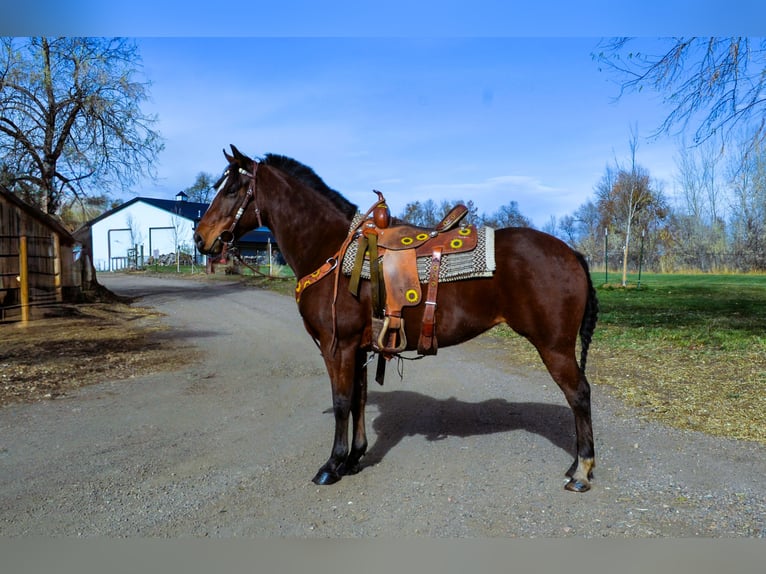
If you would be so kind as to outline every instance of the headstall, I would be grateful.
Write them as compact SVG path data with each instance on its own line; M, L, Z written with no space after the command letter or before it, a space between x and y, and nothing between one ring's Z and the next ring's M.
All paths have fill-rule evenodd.
M233 245L235 237L234 232L249 203L252 201L254 205L254 209L258 223L258 228L263 226L260 209L258 207L255 199L257 170L259 165L257 161L253 161L253 171L251 173L241 168L238 169L239 173L248 177L250 181L247 192L235 215L232 223L228 229L222 232L219 236L219 240L229 247ZM225 184L229 174L226 174L223 181L219 187L219 191Z

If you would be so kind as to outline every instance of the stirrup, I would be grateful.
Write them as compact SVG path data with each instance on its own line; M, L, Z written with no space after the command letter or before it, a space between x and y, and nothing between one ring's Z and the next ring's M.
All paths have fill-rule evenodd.
M399 344L394 347L390 347L386 346L385 340L389 334L391 318L390 316L386 316L376 342L380 353L395 355L404 351L407 346L407 340L404 328L404 320L400 318L398 330L394 335L398 334L399 338Z

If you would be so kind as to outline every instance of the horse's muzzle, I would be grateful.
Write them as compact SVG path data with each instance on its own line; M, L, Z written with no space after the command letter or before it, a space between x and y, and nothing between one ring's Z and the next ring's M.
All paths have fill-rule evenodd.
M209 247L206 246L204 238L200 234L195 232L193 236L194 241L196 245L198 251L203 254L213 256L220 254L223 248L223 244L219 236Z

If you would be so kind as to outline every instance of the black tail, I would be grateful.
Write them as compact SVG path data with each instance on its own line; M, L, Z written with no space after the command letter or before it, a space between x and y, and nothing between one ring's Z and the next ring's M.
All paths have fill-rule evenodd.
M587 262L582 254L576 253L577 257L585 272L587 280L588 290L586 305L579 332L581 341L581 346L580 369L584 375L585 371L588 351L597 322L599 308L597 296L591 277Z

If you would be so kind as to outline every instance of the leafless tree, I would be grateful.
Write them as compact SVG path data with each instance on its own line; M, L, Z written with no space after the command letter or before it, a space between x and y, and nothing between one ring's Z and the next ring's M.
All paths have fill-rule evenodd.
M190 201L202 203L210 203L212 199L214 191L212 187L215 181L215 176L205 172L199 172L194 183L189 187L183 190L188 196Z
M637 164L636 155L638 144L637 131L632 131L630 143L630 166L624 167L615 161L615 169L608 167L602 180L596 188L597 205L604 227L619 229L624 238L623 249L623 262L622 285L626 287L629 249L634 226L645 228L652 219L665 217L667 213L664 197L656 182L651 182L648 170Z
M749 148L741 148L740 154L732 156L729 171L731 175L731 190L732 200L730 221L733 249L737 256L735 263L740 270L766 270L766 147L756 146Z
M411 202L406 204L404 210L395 217L410 224L428 227L432 227L436 225L458 204L464 204L468 209L468 213L466 216L466 221L476 223L479 219L477 208L472 200L464 201L460 199L452 201L442 200L439 205L432 199L428 199L423 202L417 201Z
M693 147L682 144L676 160L677 170L676 182L679 190L680 205L675 217L675 224L682 240L677 258L683 266L690 266L705 270L710 270L717 267L727 248L724 213L726 185L720 169L724 156L716 143L709 141Z
M495 213L489 216L483 216L483 220L484 224L494 228L513 227L531 227L532 223L527 217L522 214L517 201L511 201L506 204L499 207Z
M753 141L763 140L766 134L766 39L753 39L741 37L717 38L680 37L664 39L658 43L625 38L603 40L594 56L602 68L614 73L621 83L621 93L648 88L657 91L672 108L657 132L669 132L679 126L683 131L692 124L695 144L705 141L717 134L729 136L735 128L747 126Z
M105 189L128 188L145 175L153 175L153 163L163 146L158 132L153 129L157 119L142 112L140 106L148 97L148 83L141 81L139 74L140 59L135 41L117 38L14 38L0 38L0 152L3 176L11 189L50 214L57 214L66 203L101 194Z

